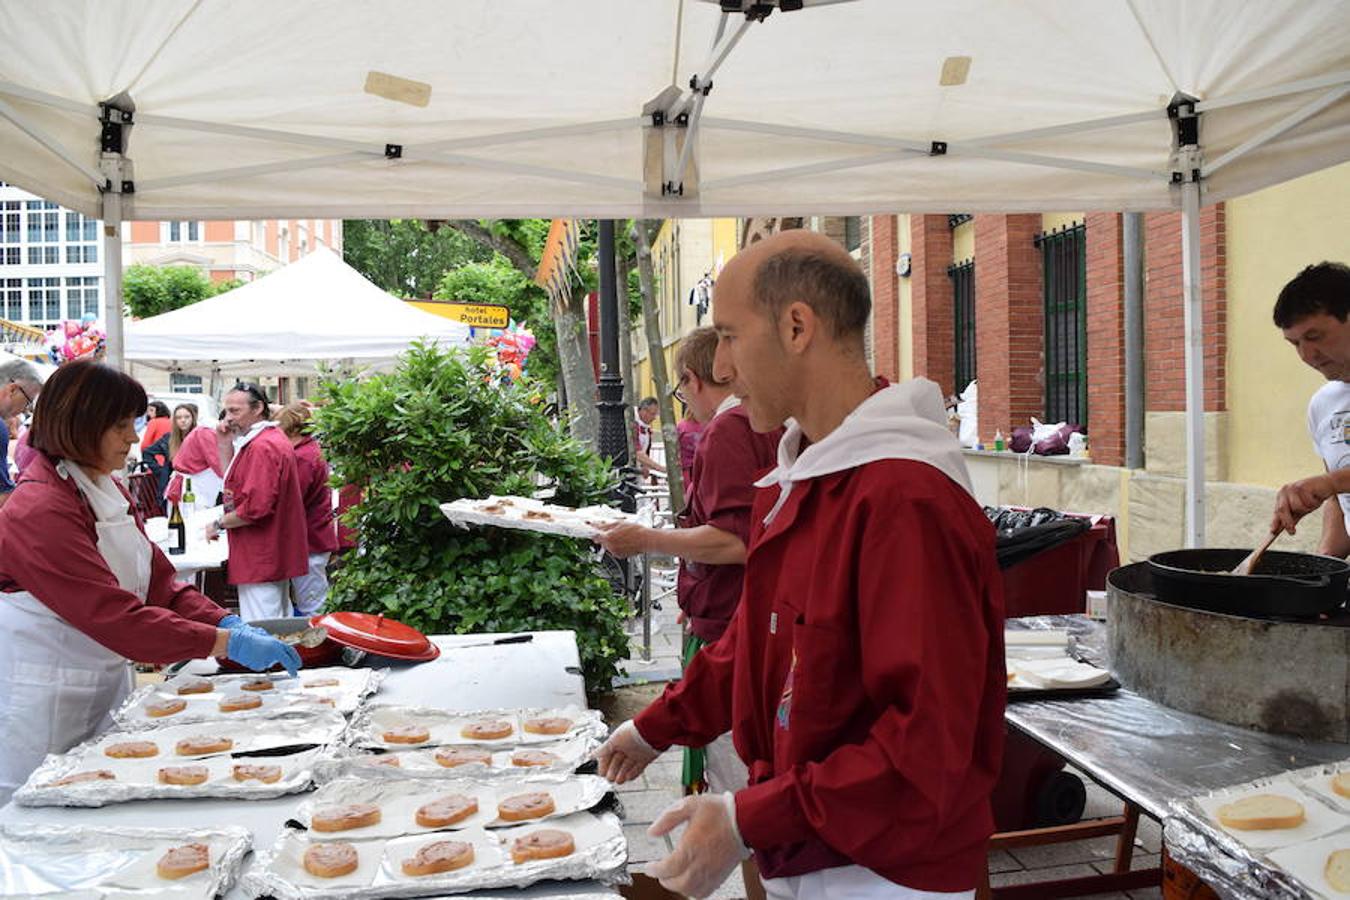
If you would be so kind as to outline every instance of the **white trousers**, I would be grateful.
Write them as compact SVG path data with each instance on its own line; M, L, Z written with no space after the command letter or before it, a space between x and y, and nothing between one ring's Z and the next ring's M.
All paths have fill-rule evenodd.
M240 609L240 617L246 622L264 619L286 618L290 616L291 610L288 595L289 579L280 581L237 585Z
M329 552L308 555L308 571L303 575L291 578L296 612L307 617L317 613L322 607L327 598L328 589L327 566L330 556Z
M730 792L734 793L747 787L748 783L748 769L735 751L730 732L720 736L711 744L705 748L705 778L709 791L713 793Z
M935 892L912 889L892 882L861 866L852 865L821 870L801 876L763 880L767 897L771 900L973 900L976 891L952 892Z

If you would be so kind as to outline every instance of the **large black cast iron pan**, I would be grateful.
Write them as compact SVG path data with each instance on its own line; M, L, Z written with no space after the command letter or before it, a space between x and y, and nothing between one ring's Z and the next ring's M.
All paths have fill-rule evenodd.
M1310 616L1333 611L1345 603L1350 567L1345 561L1315 554L1269 551L1262 556L1254 574L1242 576L1229 574L1251 551L1247 549L1204 548L1172 551L1156 554L1148 559L1158 600L1175 605L1235 615L1291 617Z

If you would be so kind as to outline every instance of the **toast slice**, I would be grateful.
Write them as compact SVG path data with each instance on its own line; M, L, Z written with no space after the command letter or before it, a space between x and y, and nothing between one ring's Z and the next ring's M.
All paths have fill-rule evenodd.
M1329 855L1325 865L1324 874L1327 881L1336 891L1350 893L1350 848L1335 851Z
M1218 819L1223 826L1239 830L1270 830L1296 828L1305 821L1305 808L1295 800L1275 794L1254 794L1222 806L1217 811Z

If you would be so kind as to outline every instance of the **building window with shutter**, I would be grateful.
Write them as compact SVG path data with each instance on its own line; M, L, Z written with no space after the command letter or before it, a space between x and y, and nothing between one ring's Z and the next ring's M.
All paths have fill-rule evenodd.
M1040 235L1035 241L1042 254L1044 303L1045 410L1047 423L1085 424L1087 419L1086 348L1086 249L1084 224L1080 223Z
M975 291L975 265L973 259L948 267L948 274L953 283L955 339L954 371L955 377L955 390L959 395L977 377L976 356Z

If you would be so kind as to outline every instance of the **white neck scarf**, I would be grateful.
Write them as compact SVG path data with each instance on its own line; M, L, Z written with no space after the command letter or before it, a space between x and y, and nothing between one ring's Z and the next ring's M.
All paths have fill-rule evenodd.
M112 522L121 521L130 515L128 499L121 492L110 475L101 474L92 479L77 463L61 459L57 464L57 471L64 476L71 478L90 505L98 522Z
M780 495L763 522L770 523L784 504L795 483L885 459L908 459L923 462L937 468L973 497L973 491L959 443L946 425L945 409L939 387L929 379L917 378L902 384L893 384L872 394L857 407L830 433L798 454L804 434L796 420L789 420L779 445L777 467L755 483L757 487L780 486Z

